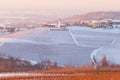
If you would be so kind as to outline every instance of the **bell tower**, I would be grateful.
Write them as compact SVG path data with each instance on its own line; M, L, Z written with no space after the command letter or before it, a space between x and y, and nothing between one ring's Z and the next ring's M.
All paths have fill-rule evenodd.
M61 26L61 19L59 19L58 22L57 28L59 28L60 30Z

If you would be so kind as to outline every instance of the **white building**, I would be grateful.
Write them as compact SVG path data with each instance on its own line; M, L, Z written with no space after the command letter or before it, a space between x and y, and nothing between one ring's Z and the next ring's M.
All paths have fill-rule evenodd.
M120 28L120 20L115 20L111 21L113 22L113 27L118 28Z

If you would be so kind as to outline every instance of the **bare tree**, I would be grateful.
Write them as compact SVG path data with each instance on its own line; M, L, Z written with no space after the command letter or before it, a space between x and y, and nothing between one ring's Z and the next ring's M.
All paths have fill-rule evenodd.
M106 56L103 56L101 62L101 66L103 67L107 67L108 65L107 59Z

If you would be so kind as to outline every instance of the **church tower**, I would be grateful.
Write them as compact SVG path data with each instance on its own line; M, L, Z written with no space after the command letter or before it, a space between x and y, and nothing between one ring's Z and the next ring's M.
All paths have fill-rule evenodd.
M59 19L57 27L58 28L60 29L61 27L61 19Z

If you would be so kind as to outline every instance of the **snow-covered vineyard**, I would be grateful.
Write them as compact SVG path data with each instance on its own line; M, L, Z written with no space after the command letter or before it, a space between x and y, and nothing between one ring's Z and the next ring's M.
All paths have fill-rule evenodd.
M90 63L92 56L90 59L91 54L94 50L103 47L105 50L104 46L106 47L110 45L114 47L112 43L115 43L118 38L120 37L119 32L120 34L120 30L118 29L95 29L84 27L77 27L73 26L75 27L68 27L69 30L63 31L51 31L48 29L37 29L21 31L15 33L2 36L1 35L0 42L0 52L1 54L5 54L6 56L21 57L19 58L30 60L34 62L38 62L41 60L48 60L48 59L54 62L55 60L58 64L62 65L64 65L66 64L79 66L80 65L84 65ZM96 59L99 58L97 54L98 53L95 53ZM117 54L119 57L118 53L114 53ZM118 46L119 49L119 45L115 45ZM106 53L108 54L107 51ZM102 51L104 51L103 49ZM113 54L112 52L111 54ZM116 58L115 56L114 58ZM116 50L116 47L115 48ZM101 56L101 53L100 54Z

